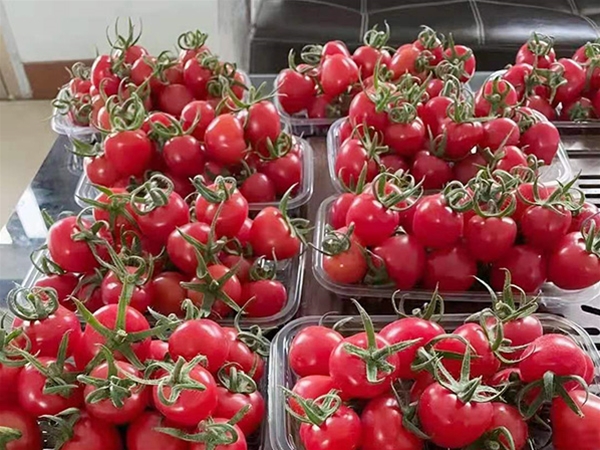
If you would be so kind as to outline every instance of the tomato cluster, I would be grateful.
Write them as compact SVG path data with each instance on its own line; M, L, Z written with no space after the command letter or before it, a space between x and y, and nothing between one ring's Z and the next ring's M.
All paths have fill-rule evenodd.
M571 58L556 59L553 38L534 32L531 37L518 51L514 65L510 66L500 75L500 79L507 81L514 89L509 88L506 92L499 90L497 94L516 98L522 105L538 111L550 120L575 121L584 121L600 118L600 41L589 42L577 49Z
M422 195L421 188L410 175L381 173L358 194L346 193L334 199L327 218L329 226L321 246L323 270L329 279L340 284L393 284L402 291L420 288L432 290L437 287L444 292L463 292L474 288L477 276L488 281L495 290L502 288L505 270L511 273L514 283L527 293L537 293L546 280L565 290L583 289L600 282L600 217L595 206L586 202L583 193L573 187L575 180L568 183L549 186L541 184L532 172L512 173L500 170L483 169L465 185L455 181L438 193Z
M300 423L297 440L305 450L372 450L389 449L420 450L429 447L428 442L445 449L477 449L490 448L524 450L536 438L535 423L543 423L552 430L554 450L592 450L600 447L600 398L587 392L587 384L593 381L595 368L591 357L568 335L551 333L545 334L541 320L530 312L535 309L535 302L515 304L509 284L502 299L495 298L493 309L484 310L448 334L442 326L444 319L432 320L433 307L417 316L404 316L376 331L371 319L357 302L364 328L359 332L344 319L331 328L322 324L303 327L286 346L287 364L297 379L291 390L285 389L287 400L286 408L293 423Z
M307 45L301 53L302 64L296 65L293 51L289 55L289 68L282 71L276 81L278 103L282 111L289 115L302 115L312 118L323 118L342 117L360 109L377 110L380 114L385 103L392 103L390 88L402 83L403 76L407 73L423 82L423 88L435 97L442 89L444 76L451 74L466 83L475 72L475 58L471 49L461 45L455 45L451 36L447 41L426 25L413 43L403 45L395 51L386 47L390 32L386 23L386 31L378 31L376 26L365 34L364 43L351 54L343 41L330 41L323 45ZM386 84L379 89L379 84ZM361 117L361 122L367 118Z
M93 144L75 143L75 153L86 157L85 172L92 183L111 188L138 186L152 173L163 173L173 181L177 192L184 197L194 190L189 178L200 175L209 181L220 175L235 177L248 201L252 203L275 203L291 186L302 184L303 176L302 154L297 141L282 129L280 117L274 105L256 90L245 85L244 78L233 64L221 62L204 44L207 36L199 31L185 33L179 38L180 54L177 58L164 52L154 59L138 42L131 28L128 37L118 36L110 54L97 57L91 69L90 79L85 79L85 70L79 62L71 72L74 77L68 85L69 99L56 100L62 112L67 112L75 124L90 125L100 131L100 141ZM89 121L82 121L77 118L85 112L89 113ZM85 108L78 104L80 97L86 99Z

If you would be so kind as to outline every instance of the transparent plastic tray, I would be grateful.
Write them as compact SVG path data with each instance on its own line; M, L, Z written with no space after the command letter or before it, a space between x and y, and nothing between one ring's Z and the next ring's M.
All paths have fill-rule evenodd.
M292 259L278 262L277 267L276 279L281 281L287 289L288 299L282 310L272 316L260 318L243 318L241 322L242 328L247 328L253 325L257 325L264 329L270 329L277 328L289 322L296 314L300 306L305 268L306 253L304 250L301 254ZM30 288L38 281L44 275L36 269L35 265L32 265L22 282L22 286ZM218 321L219 323L229 326L233 325L233 318L227 318ZM34 262L38 265L42 257L47 255L46 251L37 253Z
M562 142L560 142L558 151L551 165L547 166L543 166L539 169L541 182L548 184L558 181L563 183L569 181L573 176L567 153ZM330 128L327 137L327 153L329 176L336 192L343 193L344 189L335 172L335 162L337 155L342 143L340 139L340 129L346 118L342 118L337 120ZM546 119L540 115L540 118Z
M556 120L551 122L558 128L561 129L600 129L600 119L590 119L592 120L580 121L574 121ZM485 81L500 77L507 71L504 69L493 72ZM560 108L558 108L556 113L560 114Z
M314 160L312 147L307 140L294 136L294 140L300 145L301 149L300 153L302 162L302 179L299 190L290 200L288 204L288 210L295 210L304 205L309 201L313 193L314 177ZM78 183L74 194L76 203L83 208L87 206L80 198L94 198L100 193L89 181L84 171L81 176ZM276 201L274 202L268 202L250 203L249 207L251 211L259 211L268 206L276 206L280 203Z
M342 297L389 298L396 289L393 284L375 286L355 284L342 284L331 280L324 271L323 264L323 254L313 249L313 273L318 282L326 289ZM550 282L543 284L541 291L541 301L545 306L552 307L567 304L571 305L591 302L600 297L600 282L586 289L569 291L560 289ZM315 224L314 237L314 245L320 249L326 232L326 226L329 222L330 210L336 196L331 196L323 201L318 210ZM478 302L490 303L489 293L484 290L479 291L455 292L443 292L445 301ZM401 291L411 299L428 301L434 293L430 290L416 288L411 290Z
M316 316L310 316L297 319L287 325L278 333L271 346L269 373L269 434L272 450L305 450L299 439L299 423L288 415L285 409L286 399L281 387L292 389L297 379L290 367L288 362L290 345L295 336L303 329L309 326L318 324L321 318ZM600 381L600 356L589 336L579 325L561 317L547 314L537 314L543 325L544 333L558 333L570 335L591 357L596 368L593 390L597 392ZM462 324L468 315L459 314L448 314L441 319L440 324L449 332ZM347 323L338 330L344 334L361 331L359 317L355 315L355 319ZM379 330L389 323L399 318L394 316L372 316L375 329ZM328 316L323 319L326 326L333 326L337 321L346 316ZM553 450L551 445L535 450Z

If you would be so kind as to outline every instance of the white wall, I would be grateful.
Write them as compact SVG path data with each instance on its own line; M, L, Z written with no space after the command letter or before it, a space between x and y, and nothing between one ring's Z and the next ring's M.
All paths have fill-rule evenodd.
M55 61L94 58L96 46L102 52L106 51L108 46L105 36L106 27L113 25L116 17L120 17L122 30L126 30L127 18L131 17L134 23L143 22L143 33L140 43L154 54L167 49L174 49L178 35L187 30L200 29L209 34L208 43L212 50L223 58L237 62L241 52L234 48L230 38L230 32L219 25L219 19L230 15L229 11L235 11L239 16L239 11L245 7L245 0L35 0L0 0L3 4L21 62Z

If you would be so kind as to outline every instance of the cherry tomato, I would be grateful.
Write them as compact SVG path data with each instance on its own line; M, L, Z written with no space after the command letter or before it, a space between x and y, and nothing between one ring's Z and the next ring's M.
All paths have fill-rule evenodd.
M183 177L192 177L203 172L204 164L204 149L194 136L188 135L182 136L175 136L166 141L163 146L163 157L168 168L173 174Z
M506 428L512 437L515 450L523 450L527 442L529 436L528 425L522 417L517 408L507 404L499 402L493 402L493 419L488 431L492 431L498 428L502 427ZM501 435L499 441L508 446L508 440Z
M176 228L189 222L189 209L186 203L180 195L175 192L170 192L167 203L158 207L146 214L136 214L135 219L142 233L151 240L162 244L166 243L170 235Z
M444 197L440 194L436 194L425 197L421 200L416 208L413 219L413 231L414 235L425 247L437 249L450 247L454 244L462 237L464 225L462 214L454 211L448 206Z
M35 417L43 415L54 415L68 408L75 408L80 406L83 402L82 388L80 387L71 390L68 397L58 394L47 394L44 389L47 381L47 377L30 364L26 364L20 372L17 385L12 387L16 389L19 404L27 413ZM44 367L48 368L52 363L56 363L56 358L42 357L37 359ZM64 363L64 371L66 374L76 372L75 366L69 363Z
M200 422L210 416L217 406L218 399L215 381L209 371L200 365L195 365L189 373L190 378L204 385L205 390L185 389L180 390L177 400L172 404L166 405L161 402L158 393L159 386L154 386L152 392L154 405L158 411L171 421L179 425L187 427L195 426ZM163 390L164 395L168 398L171 393L171 387L165 386Z
M323 268L328 277L335 282L346 284L358 283L362 281L368 270L368 265L362 247L357 243L355 239L350 238L350 245L348 250L342 252L334 255L323 255Z
M530 246L524 245L516 245L509 250L502 258L492 264L491 274L490 279L492 287L497 290L501 290L504 283L505 275L504 269L509 270L512 276L512 283L522 288L526 292L531 293L535 292L539 289L546 279L547 268L545 259L540 252Z
M311 375L329 375L330 359L332 353L337 346L343 341L343 337L336 331L326 327L320 326L309 326L301 330L294 338L290 346L289 357L289 363L291 368L298 376L303 377Z
M399 224L399 217L397 212L387 208L380 203L371 193L357 195L347 212L346 221L347 227L354 223L354 235L366 246L375 246L379 245L387 238L392 235Z
M475 71L476 60L472 50L468 47L461 45L455 45L448 48L444 51L444 58L450 62L460 67L461 71L459 78L460 82L465 82L472 78Z
M501 76L503 79L508 81L515 89L520 99L522 98L525 92L527 83L527 79L533 70L533 65L526 63L518 63L507 68L506 72Z
M554 100L555 104L562 103L567 103L571 102L580 96L586 84L586 70L577 62L568 58L561 58L550 66L550 70L560 73L566 81L565 83L559 85L556 90Z
M348 139L341 145L335 158L335 173L345 186L351 187L355 186L358 182L361 173L366 164L366 181L372 181L378 172L378 167L375 159L370 156L359 139Z
M577 390L569 393L570 397L579 407L583 413L582 418L573 412L562 398L558 397L553 400L550 412L550 417L553 431L552 439L555 450L569 450L575 448L579 450L595 450L600 444L600 427L597 426L600 420L600 398L593 394L588 394L582 390Z
M454 163L452 170L453 178L466 185L471 179L475 177L482 167L489 165L486 159L480 152L476 152L470 154L460 161Z
M552 162L558 151L560 140L560 136L558 131L554 125L549 122L538 122L533 125L522 133L520 140L520 147L524 150L526 154L534 154L539 160L543 160L548 166Z
M479 144L483 136L483 129L481 123L477 122L465 122L459 123L447 118L441 125L440 131L445 137L445 141L444 154L446 158L454 160L459 160L467 156L473 148Z
M527 158L523 152L516 146L511 145L503 147L498 153L500 157L495 167L497 169L509 172L516 167L528 167L528 163Z
M108 55L100 55L95 59L91 69L91 73L90 78L93 86L95 86L99 91L101 88L107 97L117 94L120 82L119 77L112 72L112 58Z
M348 123L355 127L364 124L368 127L373 127L375 130L382 131L387 127L388 121L388 117L386 111L378 111L375 104L369 97L369 90L359 92L352 100L349 107L349 121L344 123ZM344 138L339 140L344 143Z
M153 411L146 411L128 426L126 435L127 449L130 450L189 450L189 443L167 434L157 431L156 428L163 427L173 428L173 426L158 413Z
M291 151L284 156L270 161L259 170L267 175L274 185L276 194L282 196L291 188L295 185L297 190L302 180L302 162L299 155Z
M363 433L363 450L420 450L424 448L424 444L422 440L405 428L403 424L403 415L396 399L392 394L386 394L370 401L365 407L362 413L361 418Z
M247 145L244 139L244 129L240 120L231 114L223 114L216 117L208 126L205 133L205 138L206 154L208 158L224 165L234 165L240 163L243 158Z
M556 247L558 243L567 233L571 224L571 215L569 211L565 211L563 207L559 206L552 208L537 205L533 205L524 212L520 220L521 232L526 242L533 247L542 251L550 250Z
M359 417L353 410L346 406L341 405L337 411L322 424L319 426L303 423L300 427L300 436L306 450L356 450L361 447L362 439L362 425Z
M301 244L300 240L290 228L281 211L274 207L266 207L258 213L253 222L250 231L249 242L251 245L255 256L262 256L279 260L289 259L299 254Z
M241 302L247 305L245 310L249 317L265 317L274 316L282 310L287 301L288 296L287 291L283 283L278 280L259 280L248 282L242 285Z
M519 143L520 133L518 126L512 119L505 117L500 117L489 120L483 123L483 136L480 142L480 146L483 148L489 148L492 152L496 152L502 145L516 145Z
M195 127L192 132L192 136L196 138L198 141L203 142L204 140L206 129L215 117L216 115L214 108L208 101L198 100L189 103L184 107L181 113L181 117L182 127L184 131L188 131L197 120Z
M248 217L249 210L249 206L247 201L238 189L234 188L225 201L218 203L210 202L200 194L196 200L195 209L197 219L210 225L215 221L215 233L217 238L224 237L235 237ZM217 190L221 188L214 184L207 187L210 190ZM232 188L227 182L227 190Z
M258 354L254 352L243 342L238 338L239 334L234 328L223 327L226 337L229 341L229 350L226 362L235 363L247 374L251 375L253 379L257 382L261 380L264 373L264 361Z
M214 280L219 280L224 277L231 276L222 285L220 289L224 293L235 303L241 306L241 285L239 280L236 275L230 275L231 268L218 264L208 265L207 273ZM212 304L211 311L219 317L224 317L231 312L231 308L219 299ZM189 289L187 291L187 297L191 299L198 306L202 308L205 296L204 293ZM201 280L195 277L189 282L195 284L206 284L207 280ZM209 295L209 301L215 301Z
M184 322L175 329L169 338L169 353L175 362L179 357L183 357L186 361L190 361L198 355L204 355L207 359L207 367L210 372L215 373L222 367L227 358L229 350L229 343L221 326L215 322L209 319L197 319Z
M215 446L209 445L205 443L192 443L190 446L190 450L248 450L248 445L245 436L241 430L236 424L233 427L237 436L237 440L229 444L220 444ZM228 423L228 419L220 418L214 419L214 423L218 425L221 424Z
M397 353L399 360L399 364L395 375L402 379L413 379L417 377L416 373L412 371L411 366L417 353L418 349L426 345L434 338L445 333L444 329L440 325L435 322L415 317L410 317L397 320L385 326L380 332L379 335L392 345L402 342L414 339L420 339L418 343L403 350Z
M149 396L149 390L143 386L137 385L130 389L131 395L124 399L122 408L115 406L110 399L104 399L94 403L86 403L86 409L90 416L104 421L110 423L118 425L129 423L135 420L141 415L148 404ZM125 373L138 377L142 377L142 374L134 366L127 362L121 361L115 361L118 370L116 376L120 378L125 378ZM90 373L91 377L102 379L107 379L109 376L109 364L105 362L94 368ZM84 396L86 397L97 388L91 385L86 385L84 389Z
M425 249L415 237L405 234L390 237L372 250L374 254L383 260L388 275L395 284L397 289L411 289L419 282L424 273L426 256ZM405 264L405 261L411 261L411 264Z
M421 119L417 117L408 123L391 123L385 128L384 137L385 144L389 146L391 150L395 151L399 155L406 157L413 157L418 151L423 149L426 141L426 129Z
M345 92L351 86L359 81L359 69L355 62L348 56L341 54L335 54L325 58L321 66L321 84L324 93L331 97L335 97Z
M556 111L552 105L546 97L540 95L532 94L527 97L525 101L524 106L525 106L539 112L546 118L551 121L556 120Z
M156 311L165 315L173 314L182 315L181 306L182 302L186 299L186 291L181 285L181 283L187 281L186 277L177 272L171 272L167 271L159 274L154 277L151 282L151 289L153 292L151 307Z
M447 112L449 108L454 102L451 98L443 96L439 96L433 98L425 103L419 111L419 116L423 121L425 126L429 128L434 137L438 135L443 121L447 119Z
M257 391L247 394L230 392L227 388L219 386L217 389L218 403L216 408L213 413L217 417L228 419L232 418L242 409L249 405L249 410L240 421L236 423L239 428L247 437L259 429L264 419L265 413L265 402L262 395Z
M105 154L94 158L86 158L86 162L84 166L84 170L87 177L90 181L90 182L101 186L112 187L122 176L117 170L111 162L107 158Z
M329 393L335 389L335 385L331 377L327 375L309 375L299 379L291 390L300 397L307 400L314 400ZM294 398L290 397L289 404L293 411L300 415L304 415L304 412L298 403Z
M122 293L123 285L116 274L110 270L102 281L101 291L102 295L102 300L105 305L112 304L117 304ZM143 313L144 313L151 304L153 300L154 294L152 283L149 282L142 286L135 286L133 292L129 305ZM139 268L127 266L126 269L129 274L135 273Z
M9 441L6 445L6 450L42 450L42 435L39 426L34 417L32 417L24 411L16 406L2 405L0 408L0 427L4 427L16 430L22 434L17 440Z
M277 197L276 188L274 182L264 173L255 172L243 181L242 185L240 186L239 190L243 197L250 203L265 203L274 202Z
M277 92L278 100L284 111L290 114L294 114L306 109L310 106L314 94L315 84L313 80L309 77L291 69L284 69L277 78Z
M457 395L438 383L435 382L426 388L420 398L417 408L417 412L422 430L431 438L431 442L441 447L462 448L474 442L488 429L493 419L493 406L489 403L462 402Z
M557 376L562 376L577 375L583 377L586 373L586 362L583 350L570 338L564 335L550 333L539 337L528 345L521 357L518 367L520 371L522 380L527 383L543 378L544 374L549 371L553 372Z
M207 244L211 232L210 225L202 222L191 222L183 225L178 229L173 230L169 236L166 247L169 258L178 269L189 275L195 275L198 263L194 247L183 238L180 232L190 236L202 244Z
M139 130L131 131L128 130L124 131L116 131L107 136L103 143L106 159L122 177L134 176L141 176L149 168L153 151L153 145L151 141L143 131Z
M82 232L75 216L71 216L59 220L52 225L49 230L47 239L48 249L52 260L65 270L69 272L83 273L91 271L99 265L86 241L75 239L76 235ZM81 224L87 229L91 228L91 223L85 219L81 219Z
M423 70L420 66L420 59L422 59L422 51L417 47L413 45L406 45L399 48L392 57L389 67L393 74L393 79L398 79L406 73L417 76L422 75Z
M270 101L265 100L252 104L247 111L247 115L245 121L244 134L245 138L250 144L253 150L266 157L270 154L267 145L268 142L274 143L277 139L281 132L281 124L278 112L274 105Z
M556 58L554 49L552 47L553 43L542 39L535 40L532 36L529 41L522 45L518 51L515 60L517 64L525 63L543 69L549 68Z
M429 190L442 188L451 180L453 175L452 168L449 163L425 150L422 150L416 154L412 164L411 172L417 181L422 181L423 188Z
M462 292L467 290L473 285L477 271L477 267L476 262L465 248L459 245L435 250L427 255L423 284L428 289L433 289L438 288L442 291L451 292Z
M562 289L583 289L600 282L600 258L594 253L588 250L586 241L579 231L568 234L561 239L555 247L550 256L548 262L548 279Z
M489 217L473 216L467 223L465 229L465 239L467 248L473 257L479 261L488 263L499 259L506 254L515 243L517 234L517 226L514 220L509 217Z

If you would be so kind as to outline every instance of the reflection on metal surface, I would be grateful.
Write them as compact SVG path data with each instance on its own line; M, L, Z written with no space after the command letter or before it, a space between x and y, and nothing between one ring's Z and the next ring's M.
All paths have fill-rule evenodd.
M23 194L16 207L16 213L22 224L24 232L29 239L44 239L48 230L44 222L39 205L31 187L28 187Z
M5 225L0 230L0 245L12 245L13 241Z

